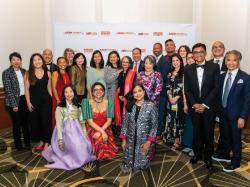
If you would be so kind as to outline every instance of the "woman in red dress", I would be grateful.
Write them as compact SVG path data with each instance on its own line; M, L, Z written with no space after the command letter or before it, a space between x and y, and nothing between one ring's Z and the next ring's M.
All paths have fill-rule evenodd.
M52 128L54 128L56 123L55 116L55 111L57 106L61 101L62 89L63 91L64 86L70 83L70 81L68 73L66 72L67 64L66 59L63 57L59 57L57 60L57 64L59 68L58 70L53 72L52 77L52 91L53 95L52 100Z
M91 90L93 98L91 99L83 99L82 104L83 119L87 120L87 127L89 136L95 153L98 161L99 160L114 158L118 149L114 141L114 137L112 131L110 127L112 120L114 116L113 110L113 104L112 100L108 100L104 97L105 95L105 88L103 84L99 82L95 82L92 87Z

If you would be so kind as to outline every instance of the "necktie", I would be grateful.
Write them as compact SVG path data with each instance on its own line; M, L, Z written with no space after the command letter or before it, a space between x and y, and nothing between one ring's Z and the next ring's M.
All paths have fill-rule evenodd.
M232 78L231 79L232 73L230 72L229 71L228 76L225 87L224 92L222 99L222 106L225 108L227 105L227 101L231 86Z
M133 62L135 63L134 66L134 71L137 72L137 70L138 62Z

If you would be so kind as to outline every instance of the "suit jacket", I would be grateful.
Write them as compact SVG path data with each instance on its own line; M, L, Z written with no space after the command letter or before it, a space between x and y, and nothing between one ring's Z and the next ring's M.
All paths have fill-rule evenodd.
M222 103L223 87L226 75L226 73L221 74L220 79L220 87L218 97L220 110L219 111L219 116L221 117L223 116L230 120L236 120L240 117L246 120L248 116L250 107L250 76L242 70L238 70L238 71L230 89L230 91L227 100L227 107L225 108L222 107Z
M46 66L47 71L50 71L51 73L57 70L58 68L58 66L52 62L51 62L49 70L47 67L47 63Z
M160 72L161 75L163 80L163 85L162 90L160 95L162 96L166 96L166 86L168 78L168 74L170 73L171 68L171 64L169 60L164 56L162 55L160 59L158 60L156 68L156 71Z
M142 60L140 60L138 69L138 73L139 72L146 70L144 68L144 61ZM134 66L134 60L131 65L132 70Z
M210 110L214 110L216 107L217 100L217 96L219 89L219 77L220 73L219 66L220 65L206 61L205 63L203 76L201 88L201 92L200 93L199 87L196 64L195 63L188 66L185 66L184 73L184 87L185 93L189 107L192 111L194 109L191 109L193 105L198 103L201 104L203 103L209 107L210 107Z
M220 73L223 73L227 71L227 68L225 63L225 59L224 57L221 68L220 69ZM212 59L210 60L208 61L214 63L214 59Z
M19 98L20 94L20 89L18 79L14 69L11 65L9 68L5 70L2 74L2 79L4 87L5 93L5 102L6 106L11 107L11 108L18 107ZM20 69L23 77L24 77L26 70L21 68Z

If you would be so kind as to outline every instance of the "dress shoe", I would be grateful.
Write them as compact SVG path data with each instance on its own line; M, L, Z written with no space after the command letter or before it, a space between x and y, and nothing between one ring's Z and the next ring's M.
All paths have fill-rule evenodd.
M213 170L212 159L211 159L207 161L205 161L206 167L209 171Z
M227 163L231 163L231 161L230 157L223 157L220 155L215 153L211 158L216 161L227 162Z
M223 168L223 171L228 172L228 173L233 172L240 168L240 166L235 166L231 164Z
M201 161L201 157L197 156L193 156L190 160L191 165L192 164L196 164L200 159Z

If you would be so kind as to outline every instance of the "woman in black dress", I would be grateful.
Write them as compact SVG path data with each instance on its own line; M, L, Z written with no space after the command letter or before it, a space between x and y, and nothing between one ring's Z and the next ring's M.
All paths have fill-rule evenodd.
M51 98L52 94L51 89L51 76L50 72L47 72L45 62L43 58L40 53L36 53L31 56L30 61L29 69L25 76L25 95L29 111L30 111L31 136L33 141L37 142L41 142L36 146L36 150L40 151L47 148L50 141L52 132L51 117L52 117L51 110L52 109L51 102Z

